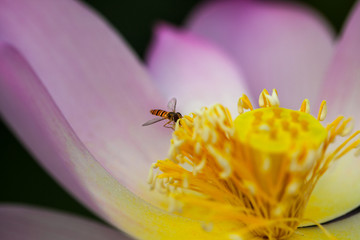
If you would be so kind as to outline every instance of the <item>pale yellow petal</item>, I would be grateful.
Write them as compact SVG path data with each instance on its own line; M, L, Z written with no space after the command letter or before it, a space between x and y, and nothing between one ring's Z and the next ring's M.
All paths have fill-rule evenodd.
M360 159L354 156L353 151L340 159L328 170L320 180L318 184L315 188L305 212L305 218L309 218L321 222L325 222L331 220L348 212L360 205L360 176L359 172L360 166Z
M219 239L218 234L220 230L214 228L210 233L203 230L200 222L177 216L153 206L132 193L119 183L112 177L100 166L97 163L93 162L80 168L78 173L84 180L85 187L87 191L92 193L92 196L104 213L103 215L113 224L119 228L137 239L147 239L166 240L170 239L174 240L193 239ZM89 158L89 156L77 156L80 158Z

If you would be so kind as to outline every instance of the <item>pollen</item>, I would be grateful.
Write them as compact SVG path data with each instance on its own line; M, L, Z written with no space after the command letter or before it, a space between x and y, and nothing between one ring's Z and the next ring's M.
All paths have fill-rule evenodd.
M156 189L169 198L168 209L175 213L202 221L204 230L211 232L212 227L220 224L228 226L224 234L224 239L244 239L251 238L280 240L287 239L294 233L301 222L305 221L303 214L310 196L316 184L332 163L359 146L360 140L356 140L359 131L349 135L352 129L352 121L340 116L325 127L319 122L325 119L327 110L326 101L322 102L317 117L310 115L310 103L306 98L298 110L281 108L277 90L273 91L271 95L265 89L259 96L259 108L254 109L248 97L244 94L238 101L239 115L233 120L227 108L219 104L201 110L179 120L175 127L167 159L159 160L153 164L150 171L149 180L152 189ZM336 148L328 148L338 136L348 136L345 141Z

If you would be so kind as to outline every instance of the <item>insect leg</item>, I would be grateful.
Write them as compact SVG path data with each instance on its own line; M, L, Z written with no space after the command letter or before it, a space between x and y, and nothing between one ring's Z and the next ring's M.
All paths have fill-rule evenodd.
M174 129L174 124L172 124L173 122L174 121L170 120L168 122L163 125L163 126L167 128L171 128ZM171 124L171 126L169 126L167 125Z

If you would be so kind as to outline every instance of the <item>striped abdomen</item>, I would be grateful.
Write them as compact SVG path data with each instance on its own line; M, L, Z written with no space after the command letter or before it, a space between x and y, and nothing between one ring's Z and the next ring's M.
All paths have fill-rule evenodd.
M159 109L152 109L154 110L150 110L150 112L151 114L165 118L169 118L168 117L169 112Z

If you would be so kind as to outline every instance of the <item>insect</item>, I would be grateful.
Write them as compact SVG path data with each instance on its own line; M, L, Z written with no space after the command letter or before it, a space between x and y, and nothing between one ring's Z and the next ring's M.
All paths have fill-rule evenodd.
M148 121L141 126L147 126L166 119L168 122L164 124L164 127L174 129L175 125L175 124L182 116L180 112L176 112L176 106L177 102L176 98L172 98L169 102L167 106L169 110L170 111L167 111L159 109L154 109L150 110L150 113L159 117L157 117Z

